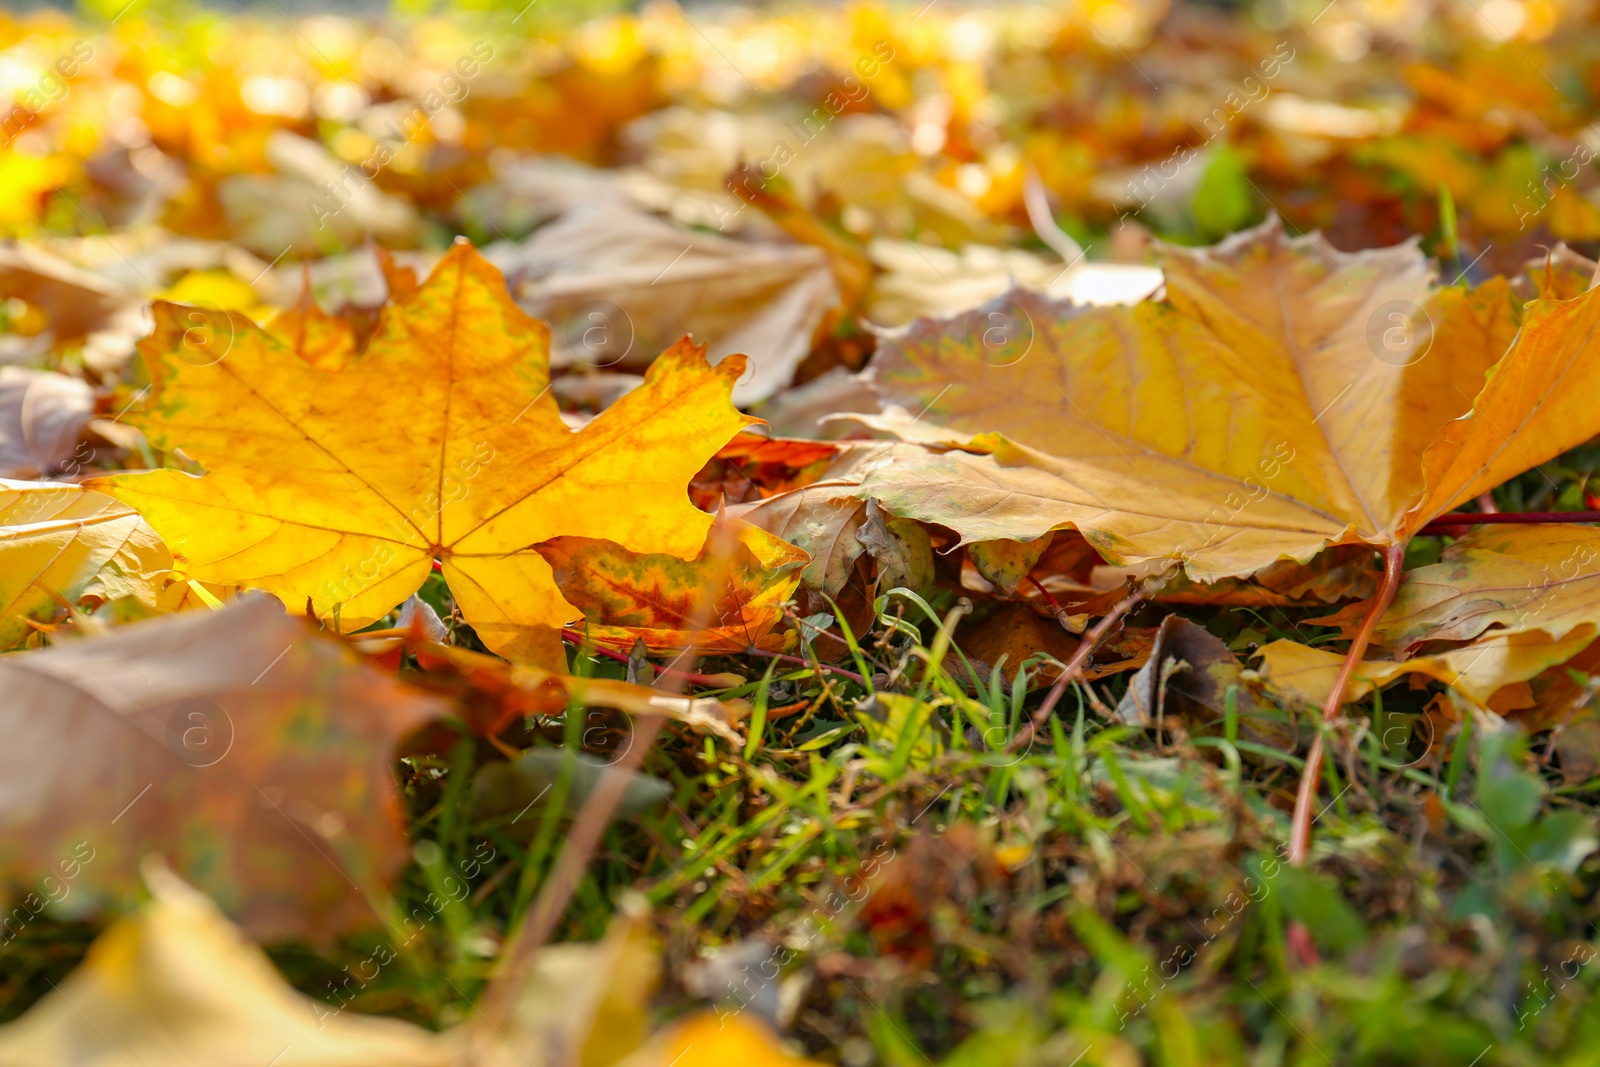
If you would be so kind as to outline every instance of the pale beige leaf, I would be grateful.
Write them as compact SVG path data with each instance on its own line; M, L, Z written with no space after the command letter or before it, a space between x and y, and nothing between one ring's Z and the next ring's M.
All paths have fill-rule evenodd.
M734 403L747 405L772 396L789 383L797 366L810 353L812 336L826 310L838 300L824 253L805 246L732 241L719 235L681 229L650 215L613 206L582 208L541 229L519 248L491 245L485 253L513 279L526 275L513 289L523 309L552 323L552 361L555 366L641 370L655 355L689 333L708 345L713 364L734 352L753 354L748 369L734 387Z

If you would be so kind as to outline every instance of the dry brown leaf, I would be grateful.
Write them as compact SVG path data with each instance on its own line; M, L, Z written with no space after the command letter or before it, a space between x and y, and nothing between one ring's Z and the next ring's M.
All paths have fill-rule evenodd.
M0 875L13 883L28 882L84 841L94 853L76 888L91 900L115 898L134 888L138 860L149 851L162 853L256 937L322 939L353 926L374 923L369 894L378 895L409 858L392 764L398 740L448 708L363 664L343 642L323 637L267 596L253 596L217 612L188 613L115 628L100 637L0 658L0 722L16 762L0 791Z
M1013 681L1024 662L1037 653L1044 653L1064 664L1078 648L1078 640L1066 632L1054 619L1043 617L1025 604L1012 604L976 623L964 624L958 632L958 646L968 655L979 675L978 682L986 687L990 682L989 670L999 668L1007 686ZM1030 669L1030 684L1035 687L1053 682L1060 672L1060 667L1047 662L1034 664ZM946 668L953 671L960 667L960 661L951 656L946 662Z

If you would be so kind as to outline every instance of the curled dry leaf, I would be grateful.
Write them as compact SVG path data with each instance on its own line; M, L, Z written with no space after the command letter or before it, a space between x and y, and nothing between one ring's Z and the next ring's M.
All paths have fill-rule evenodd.
M463 616L491 650L552 668L564 664L559 630L583 614L565 601L535 544L562 535L610 540L632 551L694 558L704 545L712 517L689 504L684 488L709 457L748 420L727 399L743 360L732 356L713 369L697 347L683 340L652 363L645 382L575 434L567 429L549 392L548 329L513 305L497 272L463 241L442 259L427 280L388 304L370 344L330 373L298 357L284 339L238 315L157 303L155 333L141 345L153 378L148 410L134 418L160 449L182 449L208 470L202 478L175 470L112 476L92 482L138 509L197 578L264 589L349 632L376 621L420 587L437 557Z
M1162 620L1146 663L1129 682L1128 688L1116 708L1116 717L1129 724L1146 727L1178 721L1191 732L1200 732L1224 719L1230 696L1245 737L1253 741L1292 750L1296 740L1294 730L1286 723L1266 719L1256 699L1255 688L1246 677L1242 664L1223 642L1201 626L1173 613Z
M256 595L214 612L190 613L119 627L104 636L0 658L0 722L15 761L0 791L0 877L14 884L27 884L82 842L93 852L74 887L91 901L117 897L133 889L138 860L150 851L164 855L256 936L319 939L374 920L368 901L406 864L408 853L393 770L396 743L423 723L447 713L447 706L364 665L343 642L319 636L269 598Z
M1442 511L1600 432L1600 411L1586 401L1600 383L1600 349L1588 343L1600 296L1533 304L1518 335L1518 303L1500 278L1472 291L1434 287L1435 274L1414 244L1356 253L1339 253L1318 236L1289 240L1275 220L1208 249L1159 248L1167 299L1129 307L1085 308L1022 292L949 321L921 321L879 347L874 373L888 413L853 418L930 448L924 455L866 477L858 492L876 497L899 515L953 527L966 540L1032 540L1053 529L1074 525L1114 564L1177 558L1200 581L1249 574L1286 556L1304 562L1329 544L1397 544Z
M58 473L77 454L80 439L94 409L93 389L83 380L56 373L8 366L0 369L0 477L23 479L45 477Z

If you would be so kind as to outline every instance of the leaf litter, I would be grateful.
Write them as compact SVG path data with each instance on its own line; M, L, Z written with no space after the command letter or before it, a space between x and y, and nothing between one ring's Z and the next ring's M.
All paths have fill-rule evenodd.
M545 11L496 27L490 11L361 21L323 15L245 37L241 15L222 19L205 59L179 58L188 15L144 12L100 26L24 14L4 27L28 63L62 57L65 91L20 102L0 260L0 595L14 769L2 790L0 1056L9 1062L1040 1063L1239 1062L1582 1062L1591 1041L1597 711L1595 260L1600 224L1587 137L1587 24L1564 4L1529 5L1514 29L1443 11L1293 15L1280 41L1260 20L1121 1L1090 14L1011 5L738 14L650 6L567 24ZM142 100L137 131L91 146L93 100ZM411 123L380 139L388 107L414 101Z

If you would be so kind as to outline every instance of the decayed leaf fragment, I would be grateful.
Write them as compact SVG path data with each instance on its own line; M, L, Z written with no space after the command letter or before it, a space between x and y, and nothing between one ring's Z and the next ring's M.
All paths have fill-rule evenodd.
M1289 240L1275 220L1207 249L1159 248L1168 298L1127 308L1084 308L1023 292L947 322L921 321L881 345L873 365L886 414L851 417L929 449L925 455L868 476L859 489L904 516L953 527L968 541L1035 538L1052 529L1075 525L1113 563L1179 558L1198 581L1247 574L1287 556L1303 562L1328 544L1396 544L1451 505L1600 432L1600 410L1582 401L1600 381L1600 351L1588 343L1590 320L1600 316L1600 295L1533 304L1518 335L1518 305L1503 278L1474 289L1434 288L1435 273L1414 245L1342 254L1318 236Z
M119 475L92 483L138 508L196 578L267 589L297 612L305 609L349 632L380 618L423 583L436 556L465 618L492 650L525 661L561 666L560 628L583 614L562 598L547 561L531 546L561 535L611 540L629 551L692 558L701 550L713 518L689 504L684 489L697 471L748 420L728 400L744 360L732 355L713 369L695 345L682 340L652 363L645 382L575 433L564 426L549 386L549 329L516 308L495 269L462 241L443 258L425 282L391 302L366 350L329 372L298 357L282 337L237 315L157 303L155 333L141 345L153 378L148 411L134 419L160 449L182 449L208 470L201 478L176 470Z
M462 695L434 672L456 672L468 687L465 715L469 725L482 736L495 736L514 719L526 715L560 715L570 706L600 706L614 708L635 716L659 716L681 722L700 734L713 734L735 745L744 741L733 728L746 711L740 701L726 702L707 697L684 697L662 692L642 685L611 679L579 677L562 672L551 672L534 665L515 664L456 646L429 643L413 647L419 664L429 672L419 682Z
M105 636L0 658L0 724L15 761L0 787L0 878L27 884L84 841L93 854L73 889L91 901L118 896L132 888L139 859L158 851L211 895L254 936L323 939L334 932L375 921L362 888L376 893L408 860L392 765L397 741L425 722L447 714L447 706L367 667L342 642L322 637L268 598L255 595L215 612L193 612L120 627Z

